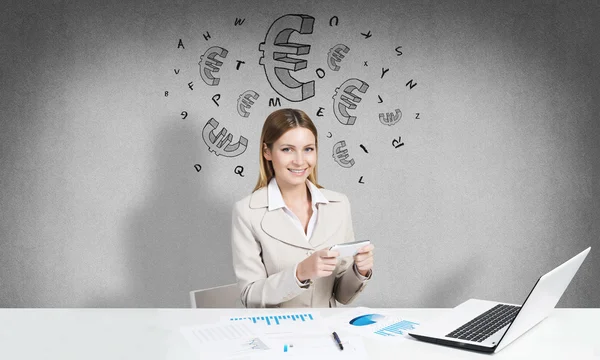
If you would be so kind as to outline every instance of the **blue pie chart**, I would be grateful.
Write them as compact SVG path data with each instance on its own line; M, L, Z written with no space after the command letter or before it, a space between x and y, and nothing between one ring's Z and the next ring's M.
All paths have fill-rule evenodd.
M364 326L376 323L379 320L383 319L384 317L383 315L377 314L366 314L352 319L349 323L352 325L357 326Z

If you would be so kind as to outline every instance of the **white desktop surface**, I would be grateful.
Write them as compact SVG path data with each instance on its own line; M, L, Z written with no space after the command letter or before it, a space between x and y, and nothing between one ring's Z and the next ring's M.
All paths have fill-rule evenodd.
M0 309L0 359L42 359L46 360L89 359L124 359L131 360L176 359L181 360L201 358L192 349L180 332L180 327L217 322L232 313L289 313L292 309L44 309ZM412 340L381 340L364 338L365 346L371 359L570 359L600 359L600 308L588 309L554 309L549 317L497 354L484 354ZM423 323L450 309L384 309ZM320 313L322 317L348 310L343 308L331 309L310 309ZM342 339L345 333L339 332Z

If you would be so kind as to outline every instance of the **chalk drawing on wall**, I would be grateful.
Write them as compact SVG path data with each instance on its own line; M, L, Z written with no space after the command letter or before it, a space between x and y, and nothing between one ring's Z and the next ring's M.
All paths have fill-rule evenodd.
M351 168L355 163L354 159L349 159L348 149L346 147L346 141L342 140L333 145L333 157L336 163L345 168Z
M348 109L352 110L357 108L357 104L363 99L361 97L353 93L354 89L363 94L365 93L370 86L365 82L355 78L350 78L342 83L340 86L335 89L335 93L333 97L333 108L335 116L339 122L345 125L353 125L356 121L356 116L353 116L348 113Z
M239 141L235 143L231 143L233 139L233 135L228 133L227 129L224 126L216 136L214 132L219 125L219 122L212 118L204 125L202 136L204 141L208 147L210 152L214 152L217 156L222 155L226 157L235 157L240 155L245 152L249 141L244 137L240 135Z
M220 83L220 79L214 75L220 70L220 68L224 63L214 57L218 56L221 58L225 59L228 53L227 49L217 46L213 46L206 50L206 52L201 56L198 64L200 73L202 79L207 85L212 86L216 86Z
M394 72L395 68L384 61L404 55L407 49L398 43L389 48L389 57L385 57L386 51L377 52L384 62L379 73L373 76L365 75L372 72L359 70L360 74L353 74L357 66L368 69L372 59L356 58L356 50L363 44L377 37L371 30L354 33L361 41L351 40L351 33L347 32L348 38L329 43L326 36L307 36L315 32L315 17L304 14L286 14L273 20L263 20L265 33L249 39L241 39L200 50L199 73L203 82L212 87L219 85L224 71L232 70L238 73L253 71L257 68L245 65L247 61L234 59L230 70L225 66L232 56L226 48L235 47L237 41L258 43L259 56L258 64L265 73L266 82L253 85L253 89L234 90L237 101L230 104L227 96L220 91L200 95L212 100L215 106L229 115L229 107L234 107L241 119L248 119L258 111L257 105L268 101L268 107L282 106L280 98L295 102L303 102L315 97L316 83L335 72L342 76L342 84L337 87L335 82L324 82L319 84L332 90L333 114L341 125L355 125L360 116L361 126L370 126L377 117L382 125L395 126L403 119L420 120L423 114L416 109L404 109L397 105L384 105L398 101L397 95L382 91L379 85L382 79L400 83L395 89L405 90L405 94L418 92L422 85L417 86L417 80L409 76L399 80ZM202 137L210 152L223 157L237 157L245 152L249 141L243 136L239 136L237 143L225 127L218 129L220 123L210 116L203 128ZM347 138L338 142L337 131L332 127L324 130L325 137L334 143L332 157L340 167L349 168L354 166L356 157L350 157ZM169 72L183 81L181 85L188 91L198 91L197 79L183 79L182 74L189 73L180 65L170 67ZM327 67L311 63L309 56L316 46L313 39L318 39L320 47L328 51L326 58L322 55ZM326 102L316 110L316 117L337 124L327 112ZM360 143L361 151L354 156L378 156L377 147L371 149ZM179 109L179 119L193 119L193 109ZM401 136L388 140L396 150L405 145ZM377 106L375 118L359 110L368 105ZM275 93L273 97L262 100L267 84ZM341 21L336 15L329 19L329 27L337 27ZM232 18L233 27L242 26L246 19ZM244 177L242 163L233 170L235 175ZM177 51L187 51L182 39L177 39ZM170 99L179 92L164 90L164 98ZM315 68L315 75L305 74L300 70ZM206 31L200 37L207 41L211 39L210 33ZM197 173L203 170L200 164L193 164ZM364 184L362 176L358 183ZM212 103L208 101L201 106ZM196 66L193 60L190 65ZM370 76L361 80L362 76Z
M240 165L239 165L234 168L234 173L240 176L240 177L244 177L243 173L244 171L244 167Z
M307 55L310 51L310 45L294 43L290 43L290 36L295 32L302 34L313 34L314 17L307 15L287 14L276 19L271 25L266 33L264 42L259 44L259 50L263 53L258 63L263 66L267 80L274 91L289 101L297 102L305 100L315 95L315 84L314 80L303 83L294 78L290 72L295 72L307 68L307 60L288 56L289 55Z
M340 63L345 56L343 55L348 53L350 49L346 45L342 44L337 44L329 50L328 54L327 61L329 68L333 71L338 71L341 67L337 64Z
M395 114L394 112L384 113L379 113L379 119L382 124L390 126L394 125L399 122L402 116L402 111L401 113L400 109L395 109Z
M252 90L247 90L241 94L238 98L237 105L237 110L239 115L243 117L247 117L251 114L248 111L255 102L253 101L258 99L259 95L256 91Z
M393 139L392 144L395 148L398 148L404 145L404 142L402 142L401 137L400 135L398 138L399 139Z

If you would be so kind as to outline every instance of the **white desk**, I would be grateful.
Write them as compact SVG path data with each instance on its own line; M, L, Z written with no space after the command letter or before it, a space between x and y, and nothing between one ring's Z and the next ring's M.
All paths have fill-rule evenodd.
M26 309L0 309L0 359L42 359L46 360L89 359L109 360L116 359L134 360L173 359L184 360L198 358L180 332L179 327L216 322L235 311L252 313L251 309ZM497 354L484 354L411 340L400 340L393 342L386 340L365 339L365 345L371 359L554 359L600 359L600 309L555 309L547 319ZM387 309L422 323L442 313L448 309ZM324 317L346 309L311 309L318 312ZM273 309L268 311L274 313L289 313L291 309ZM263 314L266 309L259 309Z

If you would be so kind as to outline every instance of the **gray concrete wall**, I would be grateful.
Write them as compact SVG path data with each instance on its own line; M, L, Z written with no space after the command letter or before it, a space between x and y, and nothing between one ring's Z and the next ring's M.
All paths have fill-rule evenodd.
M257 178L260 128L267 114L279 107L298 107L312 116L320 131L319 183L350 196L357 239L370 239L376 246L374 276L369 286L353 305L380 307L450 307L470 297L521 303L538 277L590 245L593 249L559 304L564 307L600 307L600 212L599 11L596 2L465 1L267 2L182 1L14 2L1 13L0 165L0 307L189 307L188 291L235 282L229 245L231 204L251 192ZM298 26L293 20L272 24L285 14L304 14L315 18L310 33L293 32L288 41L310 45L305 68L291 73L299 83L314 82L314 95L303 99L286 86L276 92L278 78L266 75L277 63L259 64L260 57L272 58L275 31ZM237 155L208 144L202 131L212 117L218 122L214 133L225 127L236 143L242 135L248 142ZM369 85L354 109L336 115L334 108L349 79ZM217 71L200 76L213 45L228 50ZM239 96L251 89L259 95L245 117L238 110ZM336 72L328 60L339 43L349 47ZM347 151L348 159L335 158L336 149Z

